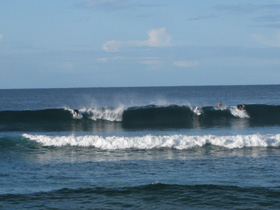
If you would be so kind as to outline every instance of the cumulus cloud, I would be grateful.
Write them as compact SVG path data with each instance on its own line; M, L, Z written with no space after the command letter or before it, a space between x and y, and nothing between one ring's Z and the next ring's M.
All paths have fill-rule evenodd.
M170 46L171 38L172 37L167 34L166 35L166 30L165 28L162 28L158 29L153 29L148 32L148 39L146 40L140 41L134 40L136 41L130 41L124 42L126 41L121 41L111 40L106 42L102 47L103 50L106 51L118 51L120 48L125 47L144 47L142 46L151 47L161 47Z
M149 38L147 40L143 41L138 41L134 42L139 45L138 46L158 47L170 46L171 37L170 36L166 34L166 30L165 28L161 28L159 29L153 29L148 32L148 34Z
M173 64L178 67L190 68L191 67L196 67L200 64L196 61L174 61L174 62Z

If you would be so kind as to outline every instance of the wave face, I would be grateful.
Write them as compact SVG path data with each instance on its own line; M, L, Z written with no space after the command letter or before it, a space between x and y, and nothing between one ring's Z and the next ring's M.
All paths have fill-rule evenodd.
M177 135L172 135L158 136L150 135L130 137L118 136L110 136L106 137L87 135L89 136L57 136L37 135L23 134L24 138L46 146L53 146L57 147L68 146L92 147L104 150L133 149L142 149L146 150L168 148L181 150L194 148L195 147L202 147L208 145L210 145L228 148L229 149L259 147L280 147L280 134L272 135L261 135L257 134L251 135L218 136L212 135L197 136Z
M280 105L246 105L243 110L239 110L236 106L219 108L211 106L201 107L200 109L201 115L197 115L193 108L188 106L181 106L175 105L165 106L161 106L149 105L151 106L134 107L124 108L126 107L108 108L85 108L79 109L77 113L72 109L54 109L18 111L0 111L0 131L13 131L17 130L21 131L36 130L70 130L74 129L79 130L93 130L99 128L115 127L115 129L120 129L165 128L182 128L217 127L238 126L236 127L267 126L280 125Z

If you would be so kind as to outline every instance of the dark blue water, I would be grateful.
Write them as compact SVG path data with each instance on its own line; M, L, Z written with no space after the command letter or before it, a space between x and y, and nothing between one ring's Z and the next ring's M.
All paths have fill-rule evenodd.
M272 86L232 86L186 87L119 88L53 89L27 90L0 90L0 209L280 209L280 203L280 148L280 85ZM200 108L200 115L194 112L196 106ZM244 108L238 109L236 104L245 104ZM220 107L216 106L220 100L224 104Z

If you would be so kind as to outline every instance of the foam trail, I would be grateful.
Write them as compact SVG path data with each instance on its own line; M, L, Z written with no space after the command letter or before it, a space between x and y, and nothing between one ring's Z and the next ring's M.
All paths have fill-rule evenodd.
M23 134L23 137L37 142L45 146L58 146L56 147L67 146L94 147L105 150L132 149L145 149L168 148L172 148L180 150L187 149L195 147L201 147L207 144L224 147L231 149L249 147L280 147L280 134L272 135L261 135L257 134L251 135L218 136L213 135L195 136L180 135L160 136L147 135L143 136L127 137L111 136L107 137L103 137L94 135L80 136L76 136L72 135L68 136L57 136L37 135Z

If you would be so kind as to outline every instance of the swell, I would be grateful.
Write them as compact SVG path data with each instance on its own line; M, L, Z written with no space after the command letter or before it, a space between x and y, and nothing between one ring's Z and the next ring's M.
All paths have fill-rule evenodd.
M96 208L94 209L118 209L126 208L133 209L137 208L146 209L164 209L168 208L177 209L195 208L216 209L232 209L236 207L239 209L277 209L280 205L280 187L273 188L257 187L244 187L217 185L181 185L163 184L159 183L140 186L107 188L103 187L94 187L73 189L65 188L48 192L40 192L28 194L8 194L0 195L0 199L2 206L7 207L12 206L14 207L18 206L25 209L29 208L33 206L37 208L50 208L53 206L59 206L64 209L75 209L78 205L80 209Z
M72 109L68 109L64 108L60 109L31 110L21 111L0 111L0 131L18 131L41 130L79 130L94 131L97 129L132 129L153 128L157 129L168 128L184 128L217 127L238 126L247 127L280 125L280 105L256 105L246 105L244 109L240 110L235 106L219 108L211 106L200 107L201 116L194 112L194 107L173 105L167 106L156 106L154 105L138 107L131 107L127 108L123 107L111 108L87 108L79 109L77 113Z

